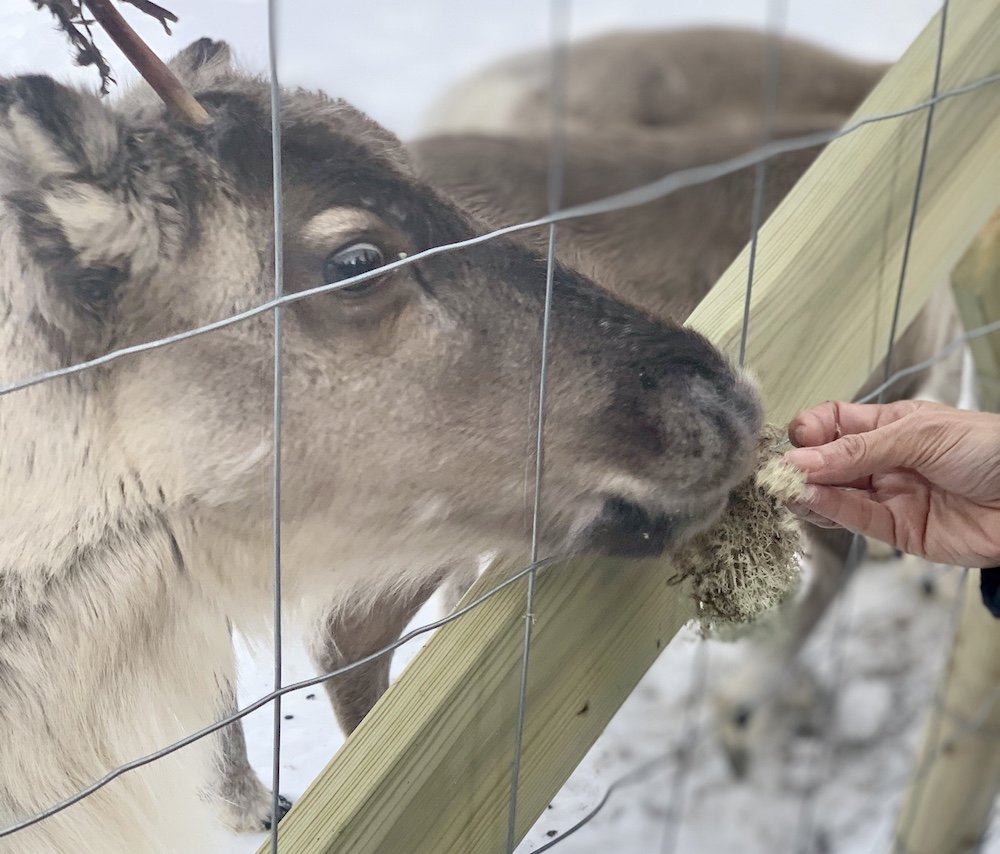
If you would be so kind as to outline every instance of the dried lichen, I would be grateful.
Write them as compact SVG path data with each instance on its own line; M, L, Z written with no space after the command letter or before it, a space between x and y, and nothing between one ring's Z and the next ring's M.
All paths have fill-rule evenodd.
M804 473L785 462L779 455L766 460L762 466L756 472L754 477L756 485L773 497L783 502L791 501L801 496L805 485L805 477Z
M760 437L755 474L733 491L723 515L715 525L696 537L674 555L675 580L690 582L704 628L749 623L779 605L795 590L799 575L801 546L799 524L783 503L798 496L805 484L803 475L780 459L783 431L767 426Z

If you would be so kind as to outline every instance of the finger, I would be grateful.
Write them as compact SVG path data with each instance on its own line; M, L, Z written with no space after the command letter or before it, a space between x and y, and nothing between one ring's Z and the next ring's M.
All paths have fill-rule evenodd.
M856 404L837 401L828 401L796 416L788 425L788 435L793 444L799 447L812 447L829 443L847 434L868 432L896 421L920 407L917 401L900 401L885 405L875 404Z
M852 532L870 536L899 547L896 520L888 506L875 501L865 492L841 489L827 486L817 486L809 489L802 502L808 511L831 521Z
M818 447L793 449L785 454L784 460L804 473L808 483L833 485L869 489L871 476L914 465L921 453L921 444L915 441L908 424L895 422L874 431L844 435L835 441Z
M835 528L840 527L838 524L815 513L805 506L794 502L790 502L785 505L792 513L802 521L821 528Z
M816 456L816 449L795 449L786 453L783 457L784 462L798 469L807 475L809 482L815 482L811 475L820 471L825 465L822 455ZM840 487L873 492L875 488L872 475L857 478L851 481L835 483Z

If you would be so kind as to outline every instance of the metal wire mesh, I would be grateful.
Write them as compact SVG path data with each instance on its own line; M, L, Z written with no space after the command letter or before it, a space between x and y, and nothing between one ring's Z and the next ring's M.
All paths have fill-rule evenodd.
M561 201L565 167L566 143L566 109L568 82L568 56L571 22L571 0L550 0L550 23L552 43L551 78L551 135L549 156L547 197L549 214L557 212ZM544 436L550 335L556 254L557 225L549 224L546 260L546 272L537 407L533 501L531 527L530 563L538 562L542 503L542 490L544 463ZM537 571L531 571L528 576L524 622L523 644L508 813L507 852L512 854L517 844L517 810L527 699Z
M282 616L282 415L283 366L283 305L275 306L274 321L272 456L272 547L273 569L273 688L277 693L282 685L283 621ZM274 299L279 300L284 296L284 205L282 159L281 91L278 70L278 0L268 0L268 46L271 122L274 267ZM272 789L270 846L272 854L278 854L280 804L282 703L280 694L273 700L271 785Z
M910 211L905 237L884 362L883 384L892 374L891 368L893 361L913 236L919 210L933 123L934 104L927 109ZM853 624L850 598L845 594L851 578L861 562L862 540L859 534L854 533L844 569L844 588L838 598L835 617L839 627L831 634L830 657L834 664L833 691L838 694L845 675L843 650ZM805 790L801 806L794 850L800 854L812 854L815 847L816 796L821 782L826 778L832 765L836 748L834 728L836 723L832 722L826 732L815 783ZM944 1L941 12L931 91L931 98L936 97L939 91L946 41L948 0ZM886 389L882 389L876 396L877 403L884 403Z
M239 711L163 749L120 766L81 791L37 815L0 830L2 838L39 822L82 800L125 773L160 759L234 722L269 703L274 703L273 793L277 815L280 766L281 697L358 669L422 634L462 618L514 582L529 579L515 756L519 758L524 720L533 605L531 596L536 573L556 562L558 557L539 559L537 542L541 513L546 347L555 254L556 224L567 220L622 210L754 165L757 169L751 241L755 256L766 162L776 155L831 142L874 122L890 120L927 110L927 124L906 245L908 249L917 212L934 104L1000 81L997 73L941 94L938 90L947 5L943 17L933 97L911 107L863 119L840 130L814 133L778 142L769 141L772 117L767 121L764 142L758 149L717 163L673 173L651 183L602 200L558 210L564 151L564 134L565 56L559 53L568 40L569 0L554 0L553 119L554 130L550 171L549 214L529 222L520 223L457 243L434 247L360 276L287 295L283 288L281 161L281 118L276 35L277 1L269 0L269 23L275 235L275 298L248 310L184 332L107 353L100 357L21 379L0 387L1 396L63 377L70 376L131 355L171 345L272 311L274 316L273 522L274 534L274 689ZM292 302L348 287L443 252L451 252L539 226L550 228L538 411L531 560L527 567L451 615L407 633L396 642L349 665L307 680L283 686L281 668L281 461L282 309ZM865 400L879 398L892 384L949 357L955 350L978 337L1000 331L1000 321L964 333L933 358L891 373L893 334L889 339L885 381ZM545 852L575 833L602 810L615 791L658 771L668 757L658 756L613 783L595 809L570 830L535 850ZM511 780L508 852L512 852L516 842L517 758ZM741 343L741 363L745 352L753 274L752 262L747 284L747 313ZM975 717L982 722L998 698L993 695ZM918 779L945 746L940 745L916 774ZM766 92L764 106L773 108L777 88ZM271 851L278 852L277 821L271 836ZM903 288L908 251L904 251L899 291ZM697 733L688 748L691 752L706 734ZM893 332L898 321L898 301L893 317Z

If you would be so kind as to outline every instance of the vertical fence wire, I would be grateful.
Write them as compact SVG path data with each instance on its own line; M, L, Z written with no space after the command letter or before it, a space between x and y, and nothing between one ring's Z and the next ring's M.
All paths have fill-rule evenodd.
M914 231L918 213L936 105L935 100L940 92L940 82L945 42L949 0L944 0L941 7L938 43L933 74L931 101L927 109L910 214L904 242L897 293L891 324L883 375L883 382L892 375L892 363L901 310L903 295ZM885 389L878 395L878 404L884 401Z
M905 854L902 835L899 831L899 827L906 826L914 820L917 806L921 803L929 772L939 754L945 749L945 743L942 731L947 720L944 698L940 692L942 686L946 685L956 664L954 655L948 655L939 685L935 687L930 707L931 711L930 727L926 736L927 749L924 767L915 768L910 781L914 788L906 815L901 815L898 825L893 827L891 849L894 854ZM952 614L949 649L953 649L959 633L967 588L968 569L963 569L957 595ZM992 702L983 709L984 717L989 711ZM901 805L906 810L907 803Z
M273 319L274 351L272 449L273 621L273 679L275 692L282 688L282 588L281 509L282 369L283 308L280 304L275 307ZM277 43L278 0L268 0L268 46L270 90L273 198L274 286L275 299L280 299L284 294L283 214L280 87L278 74ZM270 844L272 854L278 853L281 745L281 696L276 696L273 706L272 743L272 802Z
M767 63L762 76L762 125L760 145L765 146L770 143L774 135L778 106L782 53L782 39L786 25L789 0L768 0L765 27L768 37ZM741 368L745 366L752 298L752 292L763 208L768 161L765 157L755 165L747 280L738 360Z
M882 387L877 391L876 402L882 404L888 391L887 380L892 374L892 364L901 311L910 254L926 168L933 122L935 100L939 94L947 25L948 0L944 0L941 8L938 41L933 72L931 102L927 108L910 211L904 241L898 281L885 357ZM816 812L815 803L820 788L827 777L836 752L834 720L825 734L825 747L821 760L821 766L814 784L806 789L801 806L795 850L801 854L809 854L813 849L812 842ZM843 651L850 624L847 599L841 589L836 626L831 636L830 655L834 662L833 675L833 697L838 696L844 674ZM848 583L862 557L863 537L854 533L844 570Z
M563 192L566 140L566 109L568 78L568 57L571 20L572 0L550 0L549 13L551 48L550 142L547 190L548 213L555 213L559 208ZM542 333L536 425L534 488L531 526L530 563L535 564L538 560L544 454L544 423L549 357L549 342L555 266L556 223L550 223L548 230L545 293L542 323ZM533 569L528 575L518 702L516 717L508 812L507 853L513 854L517 844L517 805L527 701L527 690L533 626L537 572Z
M683 819L685 797L699 739L700 715L708 685L709 657L706 638L698 638L699 647L692 663L690 695L683 730L685 734L678 766L673 776L667 813L669 822L662 838L661 854L674 854L679 843ZM759 147L766 147L774 137L778 107L781 71L782 44L788 13L788 0L768 0L764 28L768 37L761 77L761 128ZM739 368L745 368L746 361L753 287L761 223L762 225L768 158L762 158L754 165L754 187L751 210L748 269L738 359Z
M699 638L691 673L690 684L682 729L682 741L676 754L677 766L671 780L667 813L668 823L661 841L661 854L672 854L676 851L682 826L687 783L701 739L699 719L701 715L707 688L709 650L707 638Z

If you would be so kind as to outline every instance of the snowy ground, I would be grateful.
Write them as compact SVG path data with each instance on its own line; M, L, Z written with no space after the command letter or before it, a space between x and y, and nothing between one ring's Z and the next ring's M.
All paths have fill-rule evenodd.
M792 711L775 721L746 780L734 780L712 735L704 693L689 690L696 656L708 652L709 693L741 668L742 645L697 642L693 632L682 633L662 655L519 850L528 853L567 828L598 801L609 783L665 752L673 754L635 784L616 792L599 818L561 845L558 851L700 854L795 852L861 854L886 850L889 830L908 773L922 717L949 640L955 575L936 570L936 594L927 596L919 583L921 572L908 560L866 566L859 574L839 616L840 626L826 625L810 646L804 662L820 687L819 720ZM352 4L299 0L283 4L280 65L285 81L319 87L352 100L403 136L412 135L431 100L446 83L500 55L547 42L547 4L535 0L512 0L499 4L463 0ZM787 30L865 58L893 59L901 53L939 4L930 0L792 0L787 14ZM182 19L172 40L143 23L138 27L162 55L205 33L231 41L245 65L263 70L266 58L265 4L260 0L168 1ZM647 0L577 0L573 8L574 36L620 27L705 22L763 24L766 3L707 0L686 4ZM282 792L297 797L342 742L322 691L293 693L284 703ZM0 74L40 70L92 84L93 73L71 68L63 41L26 0L4 0L0 13ZM258 659L241 650L240 696L243 703L270 690L270 666L265 653ZM251 759L263 775L270 770L270 711L264 710L246 720ZM296 680L312 674L302 649L289 638L285 679ZM260 838L234 837L228 854L253 852ZM130 75L113 49L109 53L121 79ZM415 619L415 625L437 616L433 602ZM396 672L415 652L416 644L396 656ZM694 753L683 751L698 731ZM1000 842L983 849L1000 853Z

